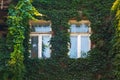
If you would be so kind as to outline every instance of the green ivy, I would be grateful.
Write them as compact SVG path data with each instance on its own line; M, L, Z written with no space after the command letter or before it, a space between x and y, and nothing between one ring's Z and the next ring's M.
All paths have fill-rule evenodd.
M31 59L27 60L26 68L27 70L25 77L24 75L24 80L82 80L80 79L88 80L92 80L91 77L90 73L89 72L89 68L86 66L89 66L89 63L87 59L75 59L65 58L63 59L59 59L59 61L55 59L47 59L43 60L35 59Z
M100 0L65 0L67 1L61 0L62 1L58 0L54 1L55 0L48 0L42 1L44 0L38 1L40 0L35 0L34 2L34 6L42 13L46 15L47 15L47 19L51 20L52 24L52 30L54 34L51 40L52 49L52 53L53 57L56 57L59 61L58 56L64 57L62 56L67 56L68 51L68 47L67 47L69 43L70 33L65 31L71 27L68 24L68 20L73 18L79 20L83 19L82 18L78 15L78 11L82 11L83 15L82 14L83 18L84 18L85 15L91 22L92 33L90 38L93 45L94 43L96 47L91 50L88 59L89 57L89 66L91 67L90 69L90 73L92 73L93 77L91 77L95 80L103 79L106 80L112 80L114 77L112 73L112 66L113 68L112 61L112 52L110 51L112 48L111 40L112 40L114 32L114 29L112 23L112 18L110 14L110 9L112 5L113 1L113 0L102 1ZM61 30L61 26L63 24L62 28Z
M120 1L118 0L116 0L113 5L111 9L111 12L115 13L114 14L115 19L114 20L114 24L115 32L114 37L112 41L113 45L113 50L112 48L113 54L113 58L114 56L113 62L114 68L114 72L116 79L114 80L119 80L120 78L120 44L119 46L120 42L120 14L119 9L120 11L119 5L120 7Z
M49 1L49 0L44 1L40 1L36 0L35 4L33 5L37 6L37 9L42 13L46 15L48 17L43 18L46 19L46 18L50 20L51 20L52 26L51 24L52 30L52 34L53 32L52 36L51 41L50 41L52 53L51 54L51 58L55 58L59 60L59 59L64 57L68 57L67 53L69 52L68 45L69 47L70 41L70 32L69 34L68 29L70 29L70 25L68 25L68 23L69 19L78 15L78 12L70 5L73 5L73 3L69 5L67 5L68 3L73 2L69 0L67 1L63 1L59 2L58 0L54 1L54 0Z
M113 56L112 45L111 41L114 35L114 29L112 23L112 18L110 14L110 9L112 5L113 1L114 0L103 0L105 1L97 0L34 0L33 6L34 5L38 10L38 11L46 15L43 19L43 16L42 19L51 20L52 24L52 36L50 44L51 42L52 57L49 59L44 60L34 59L30 59L28 58L29 52L28 53L29 47L29 43L28 45L29 39L29 34L30 30L28 26L29 19L34 19L33 16L34 14L39 15L35 8L34 8L29 0L20 0L16 6L10 7L8 21L9 27L10 25L9 30L7 38L7 48L10 53L10 58L7 64L8 64L8 71L12 74L8 74L8 77L12 80L23 80L21 79L28 80L74 80L82 80L80 79L89 80L111 80L115 79L114 75L112 72L114 66L112 65L113 61ZM85 59L69 59L67 55L68 51L69 51L68 47L70 42L70 34L67 29L70 29L70 25L68 25L68 20L74 18L78 20L79 20L83 19L78 15L78 11L82 11L83 12L83 16L85 16L90 20L92 24L91 25L92 30L91 39L92 44L95 44L95 48L92 49L89 54L89 57ZM23 62L25 62L25 66L24 64ZM119 49L118 47L117 50ZM26 68L26 73L25 71Z
M6 80L9 75L7 75L11 72L9 72L7 64L9 59L10 59L9 56L7 47L6 42L6 38L0 37L0 74L2 77L1 76L0 80Z
M23 76L25 72L24 59L25 51L28 51L28 46L25 45L25 43L27 44L29 43L28 38L27 40L25 36L26 34L26 30L28 34L27 27L29 30L29 26L28 26L30 18L31 19L35 19L33 15L38 16L42 15L38 12L37 11L32 5L30 0L19 0L17 4L15 5L11 5L9 9L8 23L9 27L8 29L7 42L8 45L7 46L9 50L10 55L10 59L7 64L8 64L8 68L11 73L9 75L11 76L10 79L11 80L23 80ZM28 54L29 53L25 54L28 55ZM10 77L8 77L8 80L9 78ZM27 46L27 50L26 49ZM5 80L7 79L7 78L6 78ZM28 42L25 42L26 41Z

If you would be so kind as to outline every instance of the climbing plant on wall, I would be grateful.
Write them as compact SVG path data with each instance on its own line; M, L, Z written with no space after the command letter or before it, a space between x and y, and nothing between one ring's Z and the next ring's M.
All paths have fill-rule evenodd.
M115 33L114 37L112 41L113 45L113 50L112 48L113 52L113 54L114 60L113 62L114 66L114 70L115 68L114 72L116 79L114 80L119 80L120 78L120 44L119 46L120 42L120 13L119 9L120 11L119 5L120 7L120 0L116 0L113 5L111 9L111 10L114 14L115 19L114 22Z
M63 1L63 0L62 1L56 0L45 0L45 1L43 0L39 1L41 0L36 0L35 4L34 4L40 12L48 16L47 17L50 21L51 19L52 27L51 25L52 29L52 33L53 32L51 40L51 48L52 52L51 54L52 58L55 58L59 60L59 58L67 57L67 55L69 51L68 47L69 45L70 39L70 35L68 31L69 27L70 28L68 24L68 22L70 19L71 18L77 16L78 11L76 9L76 12L73 6L71 6L75 3L71 0L67 0Z
M69 19L71 19L71 17L75 17L76 16L75 14L79 11L81 11L85 14L82 16L85 16L90 20L92 24L91 23L92 33L91 38L92 44L95 44L95 46L90 52L89 60L90 62L91 68L91 72L93 75L95 80L104 79L108 79L110 80L112 76L111 73L112 67L112 60L111 55L112 57L112 52L109 51L113 48L109 46L113 44L111 44L111 39L113 38L114 30L111 23L112 21L112 19L110 13L110 9L112 5L113 1L111 0L104 1L98 0L65 0L67 1L61 0L55 0L57 1L51 0L45 0L38 1L40 0L35 0L35 2L34 4L39 11L47 15L50 20L52 21L53 25L52 24L52 29L54 33L54 35L52 38L51 43L53 51L53 55L55 54L56 56L60 54L60 55L65 54L67 54L68 50L67 49L69 48L64 46L63 47L64 43L59 39L63 39L61 38L66 36L61 36L61 35L66 33L61 33L62 31L60 26L64 21L67 25ZM69 25L68 28L67 28L63 26L63 31L69 29ZM79 18L78 20L80 20L80 17L79 16L75 19ZM67 37L66 38L69 42L69 37ZM68 43L66 39L65 45ZM65 11L69 13L70 14L66 14ZM67 50L67 52L62 52L63 50L65 51ZM64 47L66 50L62 49ZM59 15L63 14L62 15L62 16ZM63 20L67 19L66 20L66 21ZM68 31L67 33L69 34ZM62 42L63 44L60 43ZM64 14L64 18L63 16Z
M52 24L52 30L53 32L51 42L52 48L51 46L52 52L52 59L41 60L35 59L28 59L25 64L23 63L24 59L28 58L28 52L29 48L28 44L29 34L29 30L30 30L28 26L29 19L34 19L33 15L38 14L36 10L32 5L30 0L19 0L21 1L14 0L18 2L17 5L12 5L9 10L9 15L8 20L9 30L7 38L7 46L10 53L10 59L8 62L8 68L10 72L11 76L5 77L14 80L22 80L24 74L23 74L25 70L25 65L27 68L26 73L24 77L24 80L38 80L40 79L45 80L49 79L50 80L72 80L74 79L79 80L81 79L90 80L91 74L91 72L93 76L91 80L101 80L99 79L108 80L113 80L112 71L112 67L111 69L112 63L111 59L112 53L108 51L111 49L111 43L110 43L113 36L112 34L114 33L111 23L111 18L109 12L113 1L111 0L103 0L105 1L97 0L34 0L33 4L39 11L45 15L46 15L44 19L48 19L51 20ZM78 16L78 11L82 11L84 15L82 16L86 16L91 22L92 33L91 37L92 43L96 45L95 46L90 52L89 57L85 59L78 59L76 60L67 58L67 54L69 50L68 48L70 40L70 34L67 30L71 27L68 24L68 20L74 18L80 20L81 20L80 16ZM87 76L88 78L85 77Z
M29 33L29 26L28 26L30 18L31 19L35 19L34 16L41 16L41 15L32 5L30 0L19 0L17 4L16 5L12 5L10 6L8 14L9 14L8 19L8 26L9 26L8 30L7 41L7 45L10 55L10 59L7 64L8 64L9 71L11 72L10 75L11 75L10 78L12 80L23 80L24 70L25 72L24 59L24 53L29 50L28 45L27 46L24 44L29 44L28 39L26 39L26 32L26 30L28 34ZM27 41L27 42L24 41L28 40ZM27 37L28 36L30 35L27 35Z
M95 44L93 49L91 49L90 53L90 57L91 73L93 74L93 78L100 80L99 79L107 80L111 80L113 79L112 68L112 52L110 50L112 49L111 45L112 47L111 41L113 37L114 31L114 29L112 23L112 18L110 14L110 9L112 5L113 1L112 0L102 1L102 2L99 0L94 0L90 1L86 0L86 1L83 5L87 8L85 8L87 13L88 13L90 21L91 21L91 25L92 31L91 40L92 44ZM94 5L91 5L92 4Z
M47 74L48 71L51 71L52 67L46 65L53 63L54 62L56 63L52 65L55 69L57 69L57 66L61 71L60 67L59 66L61 66L60 64L67 66L66 62L64 62L66 58L69 50L68 48L69 42L70 34L68 31L69 27L68 22L69 19L74 18L80 20L80 16L78 16L78 12L81 11L82 11L84 15L82 16L86 16L91 22L92 34L91 36L92 44L95 44L95 46L90 52L88 59L89 64L90 72L93 75L92 80L103 79L108 80L112 79L112 72L111 74L112 67L111 69L112 63L112 54L109 50L111 49L110 45L113 45L110 43L113 36L114 30L111 24L110 9L110 8L112 5L113 1L111 0L104 1L98 0L91 0L93 1L87 0L60 0L62 1L56 0L35 0L34 5L39 11L47 16L47 17L43 18L47 20L47 19L51 20L52 24L52 30L53 32L51 42L52 48L51 46L52 52L52 58L55 59L56 59L56 61L52 61L47 64L47 62L43 62L43 64L38 65L40 66L44 69L40 70L40 75L44 76L44 78L46 78L44 74ZM53 73L49 72L52 74L56 74L59 73L63 74L58 70L54 70ZM81 71L80 68L76 67L79 65L80 66L83 64L77 63L77 60L75 64L78 65L73 67L76 68ZM77 79L78 74L77 71L75 71L73 70L75 76L74 79ZM50 77L52 79L56 79L55 76L49 76L49 73L48 76L46 77ZM69 71L70 70L62 69L63 72L67 74L65 71ZM61 79L61 77L59 75L57 79ZM45 65L47 66L46 68L41 65ZM28 66L29 69L27 70L31 70L30 66ZM32 65L37 65L37 63L35 64L33 63ZM64 57L65 57L64 59L60 59ZM39 70L39 67L36 68ZM55 62L57 61L61 61L59 62ZM71 69L73 66L70 67L70 68ZM70 62L71 64L73 63L71 62ZM36 70L35 70L36 72L38 71ZM44 73L45 71L46 71L46 73ZM31 60L30 62L32 63ZM32 61L34 62L34 60ZM86 67L85 65L84 67ZM47 71L45 70L47 69ZM71 77L70 79L72 79ZM81 79L80 77L79 79ZM84 60L83 61L84 63ZM34 71L33 72L34 74ZM39 75L39 72L38 73ZM33 79L33 76L32 77Z

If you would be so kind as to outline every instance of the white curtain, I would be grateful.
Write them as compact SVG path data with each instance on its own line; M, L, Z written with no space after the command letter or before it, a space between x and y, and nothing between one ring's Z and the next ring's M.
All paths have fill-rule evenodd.
M77 26L74 24L72 24L71 27L71 32L88 32L89 30L88 26L84 24L82 24L78 26Z
M89 46L90 48L89 40L89 36L81 36L81 57L86 57L87 56L87 52L90 50Z
M33 28L33 30L31 31L36 32L50 32L51 31L51 27L50 26L46 26L34 25Z
M71 36L70 38L71 42L70 51L70 55L69 53L70 58L77 58L77 36Z
M84 24L81 24L79 28L79 32L88 32L89 30L88 26Z
M72 24L70 28L71 32L76 32L76 25L74 24Z

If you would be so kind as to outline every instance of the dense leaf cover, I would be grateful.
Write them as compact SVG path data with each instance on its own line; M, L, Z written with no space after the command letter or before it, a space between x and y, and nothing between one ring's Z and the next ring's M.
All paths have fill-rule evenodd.
M116 0L113 5L111 9L111 10L115 15L114 14L115 18L114 22L115 32L114 37L112 43L113 41L113 47L112 52L113 50L113 55L114 59L112 60L114 60L113 65L114 63L114 69L115 67L114 71L115 77L116 75L116 80L119 80L120 78L120 44L119 46L120 42L120 10L119 12L120 8L119 5L120 7L120 0Z
M52 58L56 58L54 59L59 62L59 60L66 58L67 58L68 49L68 45L70 33L66 31L69 29L68 20L73 18L79 20L83 19L85 18L83 17L81 17L78 15L78 11L82 11L82 16L86 16L87 18L86 17L85 19L89 19L91 22L92 33L91 38L92 44L95 44L95 48L94 48L90 51L88 59L89 65L83 67L87 67L89 69L88 72L89 74L84 73L84 71L77 73L77 71L73 72L75 76L82 74L82 73L85 75L90 75L89 78L89 80L91 75L92 79L92 80L95 79L95 80L100 79L109 80L113 80L114 76L112 72L113 68L112 63L113 58L113 54L111 50L112 49L112 45L111 41L113 37L114 31L113 25L112 22L112 17L110 13L110 9L112 5L113 1L111 0L104 1L98 0L91 0L93 1L87 0L69 0L63 1L59 0L53 1L55 0L35 0L34 3L34 5L41 13L46 15L48 17L42 18L47 20L49 20L48 19L52 21L52 29L54 34L51 40L52 50ZM78 65L73 68L78 68L78 66L79 65L79 69L80 69L82 65L82 61L80 58L81 64L77 62L74 64L78 64ZM53 70L51 74L57 74L57 72ZM67 80L77 79L77 77L73 77L75 78L73 78ZM87 70L84 68L85 72ZM52 64L52 61L49 63ZM83 58L83 62L84 64L84 60ZM67 63L66 61L64 64ZM55 77L51 78L54 79ZM68 73L67 73L65 74L70 74ZM59 71L58 74L60 73ZM56 63L55 65L57 65ZM79 62L79 59L78 60ZM81 78L82 80L82 77Z
M28 51L28 46L25 46L25 42L26 44L29 43L24 41L28 40L25 36L26 33L25 33L28 28L29 30L29 28L28 24L30 19L36 19L32 16L37 15L38 16L42 15L38 12L37 11L32 5L30 0L19 0L17 4L13 5L10 6L8 14L9 15L8 18L7 22L9 27L8 30L8 32L6 42L7 45L6 46L7 49L5 49L9 52L5 53L7 52L4 53L9 55L9 59L8 59L2 62L6 63L4 65L6 69L6 71L7 72L3 73L3 79L1 76L2 80L9 80L7 79L14 80L23 80L24 70L25 72L24 59L24 53ZM1 59L2 61L2 58Z
M10 7L9 17L8 19L9 27L10 25L9 30L7 38L7 47L4 45L10 54L10 55L4 57L0 57L0 59L2 66L0 64L0 74L4 72L4 76L11 77L11 80L64 80L113 80L117 77L114 74L114 68L113 63L115 62L113 52L114 52L113 47L117 47L113 45L115 41L114 40L112 41L115 32L115 28L113 26L113 19L111 14L110 13L110 9L114 0L103 0L105 1L97 0L34 0L33 4L36 8L37 9L33 8L29 0L19 0L17 8ZM41 59L43 60L35 59L30 59L28 58L29 52L28 53L29 47L29 34L30 28L29 30L28 23L29 19L33 19L33 14L37 14L40 15L36 11L36 9L41 13L45 15L43 18L36 17L40 19L51 20L52 24L52 36L50 44L51 42L52 57L49 59ZM82 19L89 19L91 22L92 33L90 39L91 37L91 43L96 45L95 46L95 47L90 50L88 58L72 59L68 58L67 54L69 50L68 48L70 41L70 34L67 30L71 27L68 24L68 20L73 18L78 20L78 21ZM82 10L82 17L81 17L78 12ZM4 49L0 49L0 50L5 52L1 54L8 53L2 50ZM7 61L8 66L6 67L5 62ZM1 80L6 80L5 78ZM119 48L116 50L119 51ZM116 59L119 61L119 58ZM8 70L4 70L7 69L8 67Z

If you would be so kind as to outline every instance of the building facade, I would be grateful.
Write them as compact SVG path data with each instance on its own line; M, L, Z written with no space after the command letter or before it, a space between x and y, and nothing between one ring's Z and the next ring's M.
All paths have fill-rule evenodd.
M70 29L68 30L70 33L70 45L68 46L69 50L68 55L70 58L82 58L86 57L88 52L91 48L90 33L91 35L90 21L88 20L83 20L79 21L73 20L69 20L68 25L69 23ZM49 21L42 20L38 20L36 21L30 21L30 29L31 27L30 40L31 47L30 54L31 52L30 57L34 58L38 57L36 58L50 58L51 56L51 49L50 40L52 36L52 31L51 27L52 23Z

